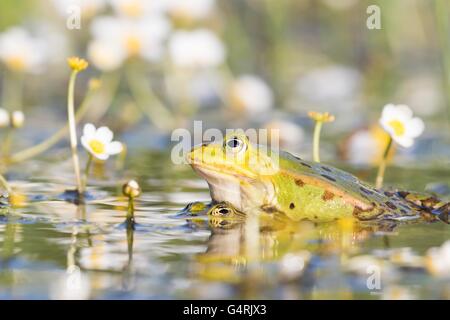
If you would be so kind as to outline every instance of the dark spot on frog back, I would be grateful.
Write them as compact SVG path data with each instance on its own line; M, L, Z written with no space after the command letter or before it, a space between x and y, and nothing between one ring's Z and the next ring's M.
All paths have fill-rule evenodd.
M312 168L312 166L302 161L300 161L300 164L306 167L311 168Z
M296 179L295 182L296 185L300 187L302 187L306 184L300 179Z
M325 190L322 196L322 200L326 201L331 200L333 199L335 195L332 192Z
M366 194L371 195L374 193L374 192L366 188L361 186L360 189L360 190Z
M330 176L325 174L321 174L321 176L322 176L328 180L335 182L336 182L336 179Z
M331 173L333 171L331 169L325 166L321 166L321 167L323 170Z

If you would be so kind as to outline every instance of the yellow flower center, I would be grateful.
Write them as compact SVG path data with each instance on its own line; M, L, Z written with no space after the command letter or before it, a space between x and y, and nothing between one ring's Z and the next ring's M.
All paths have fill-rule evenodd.
M96 154L103 154L105 151L105 146L101 141L93 139L89 143L89 145L92 151Z
M394 131L395 135L400 136L402 136L405 132L405 127L403 123L401 121L397 120L393 120L388 123L388 124Z
M128 51L130 55L137 55L139 52L141 48L141 41L135 36L128 36L126 40L126 46Z
M7 59L6 63L10 69L14 70L15 71L21 71L25 69L25 62L23 58L19 56L15 56L13 57L9 57L11 58Z

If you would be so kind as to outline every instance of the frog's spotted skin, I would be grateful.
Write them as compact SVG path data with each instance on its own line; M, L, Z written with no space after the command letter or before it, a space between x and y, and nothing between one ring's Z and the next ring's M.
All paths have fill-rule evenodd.
M308 219L317 220L322 216L328 215L327 211L338 210L349 213L361 220L371 220L376 218L391 219L413 219L418 217L421 211L418 206L403 199L396 193L385 192L381 190L377 190L348 173L327 165L305 161L286 152L282 152L280 176L274 179L293 192L279 191L278 202L290 208L300 206L301 209L308 211L315 211L312 216L308 215ZM314 203L315 210L307 210L311 204L305 201L305 193ZM322 207L317 209L317 204ZM301 190L295 193L295 189ZM285 213L289 216L289 211Z
M232 133L225 138L223 143L216 142L195 147L187 157L194 170L208 182L212 199L217 202L225 201L241 212L254 209L260 209L270 214L284 215L295 221L306 219L316 221L331 221L343 217L354 216L361 220L386 219L414 219L419 217L425 208L405 199L398 194L378 190L359 180L353 175L327 165L305 161L286 152L271 152L272 157L266 154L264 147L250 144L246 136L239 133ZM274 156L278 158L278 164L274 160Z

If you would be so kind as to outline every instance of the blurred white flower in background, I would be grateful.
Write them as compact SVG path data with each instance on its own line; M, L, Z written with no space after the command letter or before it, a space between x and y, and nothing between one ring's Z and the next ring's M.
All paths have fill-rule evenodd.
M425 74L405 79L401 84L395 96L397 101L404 101L406 105L410 106L414 113L421 116L429 116L441 112L445 105L445 100L444 93L441 88L441 82L436 76Z
M2 108L0 108L0 128L8 127L10 123L10 117L9 113L6 109Z
M178 19L186 21L199 20L203 19L209 16L213 12L215 5L215 0L166 0L168 8L168 12L170 16L176 20Z
M11 114L11 123L12 127L17 128L21 128L24 124L25 120L25 116L23 112L21 111L13 111Z
M340 153L343 159L354 165L376 165L381 161L384 151L389 140L389 135L378 125L372 125L367 128L361 128L354 131L346 137L340 147Z
M381 118L379 122L383 129L387 131L395 142L404 147L410 147L414 144L414 139L421 135L424 130L424 122L418 117L413 118L413 113L409 107L405 105L401 105L387 104L383 109Z
M118 69L123 63L127 57L127 54L123 47L120 43L109 41L103 41L93 41L89 44L88 49L88 55L91 62L99 69L103 71L110 71Z
M94 20L91 26L91 31L93 35L93 39L89 45L88 50L89 57L95 66L104 71L109 71L120 67L126 58L138 56L152 62L158 61L162 56L164 48L163 43L171 28L169 21L162 15L156 15L138 19L132 19L112 17L99 17Z
M443 243L441 247L433 247L428 250L425 258L426 266L430 273L437 276L450 278L450 240Z
M164 12L168 6L169 0L110 0L112 6L114 10L117 14L129 17L142 17L151 14L156 14Z
M193 31L176 31L171 37L169 41L169 53L172 61L176 66L186 68L201 68L216 67L220 65L224 62L226 54L225 48L221 40L212 31L205 29L198 29Z
M20 27L13 27L0 34L0 60L10 69L14 71L21 72L38 73L44 69L44 66L47 61L48 51L44 40L36 37L32 37L26 30Z
M274 120L265 124L264 127L269 130L269 135L271 136L271 130L278 130L279 147L283 149L290 150L298 150L302 146L304 139L304 130L298 125L290 121L282 120Z
M249 115L256 115L256 114L269 111L273 106L274 100L274 96L272 91L265 81L258 77L253 75L243 75L232 82L230 92L231 104L234 108L245 111Z
M104 160L108 159L110 155L114 155L122 152L123 148L121 142L113 141L113 133L109 128L105 127L101 127L96 130L95 126L89 123L84 126L83 132L83 136L81 138L81 142L83 146L87 151L100 160Z
M81 18L89 18L95 15L106 7L107 0L52 0L53 3L58 12L62 17L66 17L70 14L72 9L71 7L76 6L80 8L81 12Z

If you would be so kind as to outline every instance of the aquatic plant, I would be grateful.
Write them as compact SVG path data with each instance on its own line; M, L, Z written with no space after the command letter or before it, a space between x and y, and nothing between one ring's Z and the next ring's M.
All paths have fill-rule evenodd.
M393 141L402 147L409 148L414 144L414 139L421 135L424 130L424 123L420 118L416 117L413 118L413 112L407 105L398 105L388 104L384 106L379 122L382 127L390 136L383 155L378 171L376 179L376 187L381 188L382 186L388 157Z
M332 122L335 120L335 117L329 113L328 112L322 113L311 111L308 114L309 117L315 121L315 124L313 140L313 158L315 162L320 162L319 150L320 140L320 134L323 123Z
M74 91L77 74L81 71L85 70L88 66L88 62L86 60L76 57L72 57L67 60L68 64L72 71L70 77L68 88L68 99L67 103L68 113L68 120L70 136L70 142L72 154L73 163L77 185L77 189L79 196L82 196L84 190L81 178L79 160L77 150L77 137L76 128L74 100Z
M82 184L83 190L85 190L89 173L90 167L92 163L93 157L103 161L108 159L109 156L121 153L123 149L122 143L116 141L112 141L113 137L113 132L109 128L104 126L96 129L94 125L89 123L84 126L83 132L83 136L81 138L81 143L83 147L87 150L89 155L87 160Z
M140 196L142 192L142 191L138 183L134 180L129 181L123 185L122 190L123 194L128 198L128 207L126 221L128 226L134 226L135 221L134 218L134 199Z

